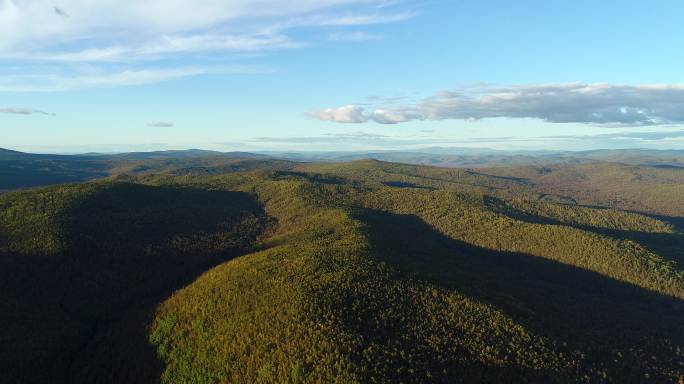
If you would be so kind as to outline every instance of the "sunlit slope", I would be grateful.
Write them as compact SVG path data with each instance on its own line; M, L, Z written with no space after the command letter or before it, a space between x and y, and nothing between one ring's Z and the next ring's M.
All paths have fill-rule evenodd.
M396 196L411 194L410 190L434 191L438 194L452 192L473 196L485 207L485 216L495 213L522 222L550 225L561 225L609 236L613 238L635 242L667 259L684 263L684 238L680 235L684 228L684 215L678 213L684 200L669 192L684 185L684 171L670 169L662 170L649 167L630 167L631 171L649 176L646 183L642 178L630 178L620 172L625 166L617 164L601 164L578 166L575 171L571 171L572 167L546 168L502 168L483 170L450 169L389 163L374 161L360 161L346 164L311 164L299 166L302 170L319 174L318 177L343 178L352 184L356 183L375 190L383 186L394 186ZM589 185L573 187L583 195L583 200L567 191L576 179L591 179L611 187L613 198L606 198L603 192ZM547 174L556 178L549 189L541 185L537 179ZM566 178L553 176L556 172L575 172L575 176ZM401 208L410 209L406 204L412 204L409 198L395 203ZM659 208L653 207L654 198L666 202ZM475 218L476 227L484 224ZM597 174L590 173L595 169L603 170ZM442 202L438 201L431 205L439 207ZM627 206L620 202L631 201Z
M415 215L448 237L493 250L524 253L552 260L599 273L609 277L680 298L684 298L684 274L674 261L661 256L633 241L604 235L599 231L569 225L545 223L543 218L534 220L532 215L516 217L498 206L489 205L492 201L481 196L439 191L429 191L385 188L371 192L367 192L358 197L357 204L365 207L394 213ZM630 226L630 217L617 214L609 219L596 220L604 225L609 223L618 228ZM641 220L665 231L669 227L658 221L642 217ZM649 225L644 224L645 231L651 229Z
M92 183L48 188L0 195L0 337L3 341L0 353L3 381L25 383L94 382L99 380L147 382L158 373L145 365L145 344L126 339L139 332L144 337L144 311L171 291L187 283L198 273L247 249L266 224L258 204L244 193L206 191L116 183Z
M411 277L402 267L382 260L371 235L372 229L360 216L363 212L318 202L317 185L302 181L280 181L261 184L255 187L260 199L266 202L266 211L281 223L271 239L268 250L243 256L214 269L161 305L150 337L166 365L164 382L397 382L401 381L440 382L518 379L570 374L571 359L563 357L543 340L512 320L500 310L450 289Z
M684 373L683 278L678 263L624 236L635 231L680 238L674 227L667 222L632 213L562 205L530 205L523 201L506 201L477 192L482 186L503 182L498 178L464 174L434 175L431 169L415 167L404 173L395 166L375 161L344 165L302 166L299 172L279 172L248 176L239 175L177 180L181 182L217 189L250 190L265 204L266 212L278 222L277 229L263 244L265 251L240 257L209 272L161 305L150 336L165 363L165 382L324 382L480 382L484 381L589 382L677 381ZM478 179L477 185L465 181L469 176Z
M542 194L544 198L561 198L578 203L608 206L616 208L672 216L684 216L684 168L679 167L638 166L610 163L600 163L569 166L502 168L489 169L481 171L489 174L525 179L532 189Z
M632 211L671 216L684 216L684 168L678 167L637 166L614 163L597 163L573 165L525 166L469 169L445 168L389 163L372 160L365 160L350 163L336 164L304 164L297 168L306 171L339 175L349 179L363 179L376 182L403 183L407 186L414 186L463 191L478 191L505 198L520 198L587 205L595 205Z

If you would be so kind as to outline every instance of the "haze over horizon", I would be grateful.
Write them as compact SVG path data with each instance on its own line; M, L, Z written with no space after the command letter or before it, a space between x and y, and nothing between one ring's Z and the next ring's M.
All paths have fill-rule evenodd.
M74 0L5 0L0 2L0 125L3 138L0 147L22 151L64 153L141 151L197 148L224 151L266 151L413 150L429 147L462 147L510 150L684 149L684 81L680 69L684 63L684 43L678 38L684 31L680 18L684 5L675 1L642 2L586 1L552 5L545 2L386 0L297 0L284 5L276 0L250 1L102 1L85 3Z

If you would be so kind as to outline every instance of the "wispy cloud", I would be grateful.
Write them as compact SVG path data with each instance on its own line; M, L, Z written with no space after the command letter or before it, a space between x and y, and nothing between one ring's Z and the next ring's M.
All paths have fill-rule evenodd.
M189 34L191 35L163 36L156 40L136 45L117 45L68 51L40 52L18 52L8 57L17 60L25 60L43 62L102 63L132 63L140 61L152 62L160 60L165 56L175 54L180 55L204 52L247 52L304 47L306 43L291 40L288 36L277 34L232 35L226 34Z
M379 13L376 12L368 14L348 14L344 15L330 14L318 14L311 16L291 19L286 22L274 25L274 30L283 30L300 27L329 27L333 26L342 27L350 27L371 25L392 23L404 21L412 18L417 15L412 12L388 13Z
M414 15L409 12L394 12L386 7L379 7L381 0L297 0L285 3L279 0L264 0L257 3L249 0L229 0L225 1L207 0L158 0L142 2L134 0L84 2L79 0L60 0L60 7L52 6L48 0L4 0L0 10L0 57L37 60L71 60L76 61L107 60L120 60L124 54L128 60L144 59L163 54L179 54L206 51L254 50L298 47L306 44L290 40L286 33L289 29L337 26L341 27L392 23L406 20Z
M155 0L151 1L125 0L106 0L85 2L80 0L59 0L59 7L49 0L0 0L0 58L5 65L46 64L45 72L38 75L44 77L63 77L59 72L75 68L72 63L96 66L103 71L113 71L112 64L125 65L128 72L158 71L168 59L182 58L186 65L202 65L208 63L207 54L221 55L222 60L245 53L262 52L305 47L311 43L292 38L294 29L336 27L341 30L330 38L363 40L374 36L359 32L346 32L345 28L399 22L415 16L412 12L394 10L393 4L380 0L262 0L258 2L251 0ZM38 72L27 70L13 79L14 86L0 85L0 90L19 88L30 90L35 88L29 79ZM59 67L57 71L51 71L48 66Z
M4 0L0 9L0 33L5 51L14 51L26 49L29 43L32 49L50 50L75 39L87 39L91 46L99 46L112 40L112 36L117 36L116 41L129 42L156 40L160 37L183 35L192 31L197 34L251 34L259 31L274 30L281 31L298 27L367 25L402 21L413 16L412 12L394 12L388 7L376 7L383 2L379 0L293 0L286 2L279 0L229 0L225 1L207 0L157 0L142 2L135 0L106 0L86 2L79 0L60 0L60 6L56 8L51 0Z
M350 32L337 32L329 34L329 39L332 41L361 41L378 40L383 39L383 35L373 34L362 31L352 31Z
M28 108L5 107L0 107L0 113L14 114L21 115L31 115L35 114L51 116L55 116L56 114L36 109Z
M165 121L159 121L157 122L149 122L148 121L147 126L152 127L173 127L174 125L174 123Z
M352 105L309 112L309 116L324 120L345 123L363 123L369 121L385 124L393 124L418 120L440 120L451 119L474 120L489 118L534 118L553 123L576 123L624 126L639 126L684 123L684 84L625 85L600 83L594 84L571 83L567 84L538 84L503 87L482 87L440 92L415 104L384 106L378 106L370 110L363 107ZM353 119L348 118L348 111L353 111Z
M206 75L217 75L258 73L271 72L266 68L241 66L227 67L201 67L162 68L142 69L107 70L98 69L94 71L80 72L73 74L24 75L20 74L0 75L0 91L13 92L44 92L67 91L77 89L84 89L142 85L158 83L175 79Z

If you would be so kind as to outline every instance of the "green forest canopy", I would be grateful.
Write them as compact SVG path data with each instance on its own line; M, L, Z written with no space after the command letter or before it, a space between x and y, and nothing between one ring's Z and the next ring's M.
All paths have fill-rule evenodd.
M613 183L627 183L620 189L599 175L615 170L607 166L575 166L575 178L565 176L556 183L538 180L566 170L511 169L481 170L444 169L369 161L340 164L296 164L247 161L219 169L174 167L97 182L43 188L0 195L0 254L3 266L2 339L10 342L0 359L9 382L277 382L662 382L684 380L684 270L682 266L681 198L662 205L679 185L679 171L633 168L623 171L643 177L629 180L617 172ZM580 195L587 183L597 186L596 195Z

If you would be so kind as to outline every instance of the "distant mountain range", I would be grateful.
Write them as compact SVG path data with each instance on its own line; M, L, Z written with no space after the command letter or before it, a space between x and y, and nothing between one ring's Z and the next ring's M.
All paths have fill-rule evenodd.
M221 166L227 166L241 160L263 161L270 159L297 162L345 162L364 159L371 159L399 163L448 167L473 168L511 166L540 166L556 164L577 164L607 162L664 168L684 167L684 150L640 150L636 149L583 151L579 152L563 151L500 151L489 149L457 148L440 148L436 147L410 151L372 151L308 152L302 151L249 153L245 152L223 152L194 149L110 154L90 153L71 155L49 154L32 154L0 148L0 190L4 190L70 182L76 182L124 174L136 174L186 169L209 168L214 172Z
M154 170L159 171L162 167L169 168L179 168L193 166L197 166L201 163L215 165L219 163L232 162L237 159L265 159L269 156L239 152L230 152L226 153L202 150L139 152L112 154L91 153L72 155L46 154L33 154L4 149L0 149L0 190L4 190L54 184L85 181L125 173L141 173L147 170Z
M522 165L533 165L565 163L570 164L596 162L616 162L637 165L661 165L684 166L684 150L649 150L633 149L611 150L573 151L503 151L488 149L458 148L443 148L435 147L408 151L378 151L368 152L360 151L346 152L342 151L336 152L259 152L278 158L302 161L342 162L363 159L373 159L411 164L430 165L448 167L480 167Z

